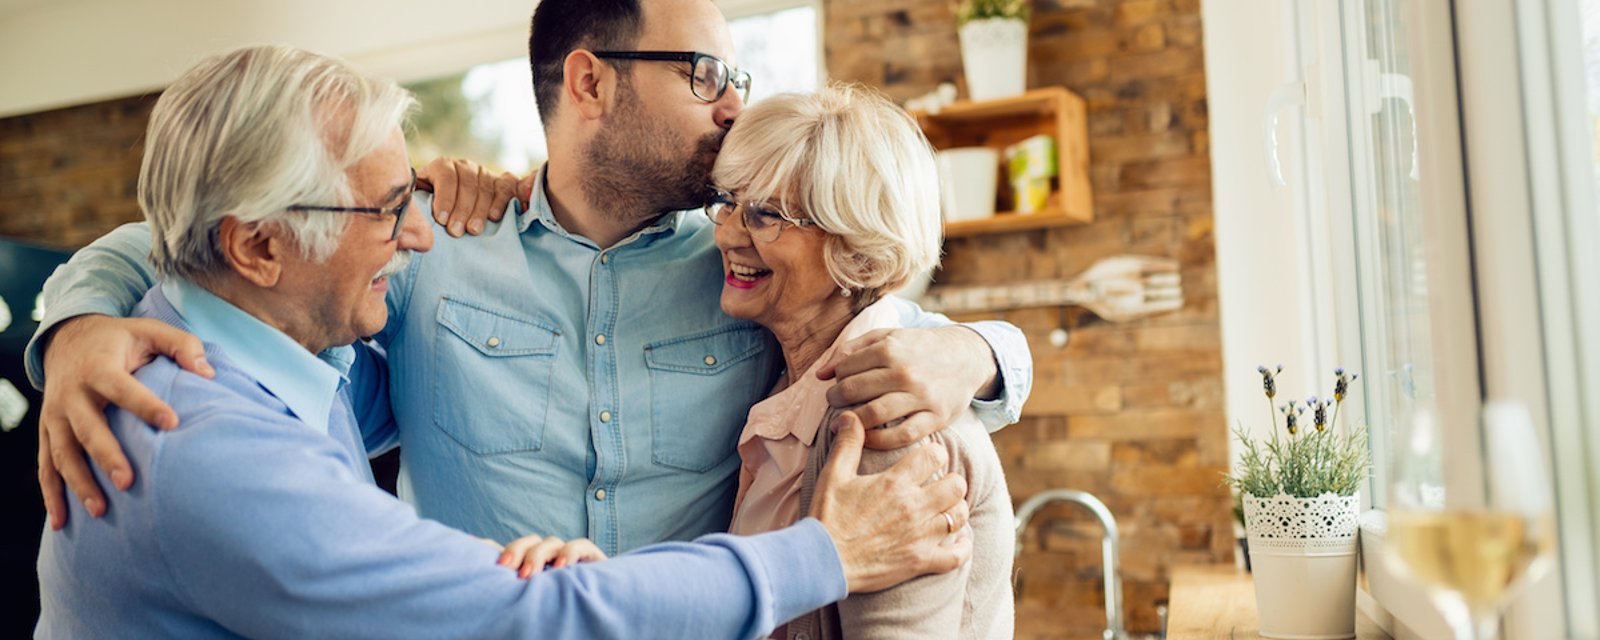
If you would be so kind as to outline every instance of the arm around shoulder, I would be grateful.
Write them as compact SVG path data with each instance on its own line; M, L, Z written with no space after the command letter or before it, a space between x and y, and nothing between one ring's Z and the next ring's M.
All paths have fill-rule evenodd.
M996 431L1020 419L1021 411L1031 392L1033 363L1026 337L1019 328L1007 322L995 320L956 324L942 314L927 312L913 302L891 297L900 312L903 326L914 328L934 328L958 326L975 332L990 349L996 374L993 386L998 393L993 397L978 397L973 400L972 407L990 432Z
M36 388L43 389L45 384L44 353L54 330L63 322L78 316L94 314L118 317L126 316L157 280L148 260L151 244L148 224L141 222L123 225L75 253L71 259L56 270L44 285L42 303L45 315L25 351L25 366L30 380Z

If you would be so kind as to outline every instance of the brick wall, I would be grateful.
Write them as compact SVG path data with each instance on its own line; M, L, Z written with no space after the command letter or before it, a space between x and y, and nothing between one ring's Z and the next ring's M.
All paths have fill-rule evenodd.
M1117 517L1123 538L1121 566L1129 627L1136 632L1156 631L1155 601L1166 598L1168 571L1175 564L1231 561L1232 537L1227 493L1218 481L1228 462L1217 307L1204 67L1198 0L1035 0L1031 24L1029 86L1064 85L1087 99L1096 222L1086 226L951 239L938 281L950 284L986 284L1074 276L1100 258L1126 253L1173 257L1181 262L1186 307L1176 313L1130 324L1109 324L1079 309L1035 309L1001 314L1026 332L1035 357L1036 386L1022 422L995 435L1015 501L1045 489L1065 486L1089 491L1103 499ZM902 100L928 92L942 80L964 85L953 13L947 0L829 0L824 7L827 63L831 78L873 85ZM1097 637L1104 624L1098 525L1071 505L1057 505L1040 514L1024 540L1017 628L1019 638ZM1071 332L1066 348L1051 347L1046 336L1058 326Z
M0 235L52 246L74 248L85 245L121 223L142 219L135 196L146 123L157 96L153 94L0 119L0 192L7 203L0 215Z

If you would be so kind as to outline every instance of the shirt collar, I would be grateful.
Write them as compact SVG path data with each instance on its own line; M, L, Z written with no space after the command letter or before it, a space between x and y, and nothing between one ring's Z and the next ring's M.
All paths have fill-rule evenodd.
M519 233L526 233L537 223L547 230L581 242L592 244L586 239L572 234L563 228L554 217L546 187L546 180L548 164L538 169L527 208L516 213ZM616 245L620 247L646 237L677 232L692 211L676 211L664 215L653 224L629 236ZM514 198L513 204L507 206L519 206Z
M203 341L218 345L230 359L288 407L301 421L324 432L328 430L329 416L340 385L345 382L355 356L351 346L332 347L315 357L287 335L196 284L180 278L174 278L163 283L163 290L170 303L191 331Z
M816 373L824 363L832 359L839 346L876 329L898 328L900 324L898 311L886 297L869 305L848 322L828 349L800 376L790 375L791 385L757 403L748 413L749 427L741 434L740 445L758 436L770 440L781 440L792 435L806 446L812 446L822 419L827 415L826 391L835 383L818 379Z

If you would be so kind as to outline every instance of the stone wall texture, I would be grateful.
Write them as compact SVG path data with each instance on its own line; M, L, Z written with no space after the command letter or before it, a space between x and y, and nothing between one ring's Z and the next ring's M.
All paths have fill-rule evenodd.
M4 193L6 205L0 209L0 236L63 248L83 246L121 223L143 219L135 198L145 127L157 96L153 94L0 119L0 193Z

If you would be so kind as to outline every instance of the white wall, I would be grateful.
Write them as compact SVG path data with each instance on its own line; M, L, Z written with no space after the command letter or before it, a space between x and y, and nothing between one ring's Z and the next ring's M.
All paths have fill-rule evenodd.
M536 0L480 0L457 4L403 0L61 0L0 15L0 117L131 95L160 89L204 55L247 44L284 43L342 57L371 73L408 81L456 72L478 63L526 56L528 22Z
M1279 157L1289 188L1276 188L1270 180L1264 140L1267 103L1273 91L1299 74L1286 2L1202 2L1216 241L1225 388L1229 429L1241 424L1258 437L1269 435L1268 407L1255 366L1283 364L1287 369L1280 381L1280 400L1305 398L1317 382L1314 371L1321 368L1309 329L1315 315L1306 299L1311 270L1303 239L1304 203L1297 202L1296 187L1303 188L1304 154L1294 124L1297 106L1282 110L1277 130L1280 142Z

